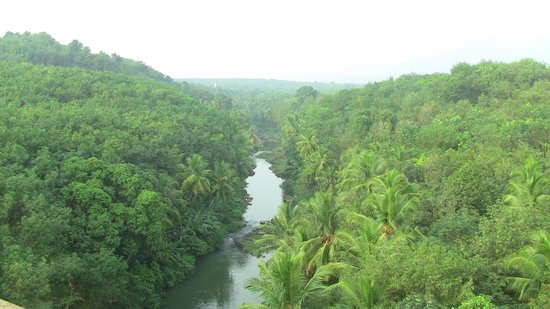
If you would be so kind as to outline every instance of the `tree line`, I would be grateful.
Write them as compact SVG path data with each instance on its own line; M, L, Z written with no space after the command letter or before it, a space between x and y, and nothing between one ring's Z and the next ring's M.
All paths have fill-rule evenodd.
M101 71L108 71L146 77L161 81L171 81L171 78L153 69L142 62L122 57L115 53L109 55L103 52L92 53L89 47L84 46L80 41L74 40L66 45L61 44L48 34L44 32L38 33L29 33L31 32L19 33L7 32L0 40L0 60L10 62L27 62L39 65L50 65L66 67L78 67Z

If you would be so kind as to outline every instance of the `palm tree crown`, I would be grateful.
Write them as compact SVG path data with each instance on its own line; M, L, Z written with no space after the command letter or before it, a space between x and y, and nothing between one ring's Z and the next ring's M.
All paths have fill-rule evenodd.
M186 191L190 190L191 194L196 197L201 194L206 193L210 191L210 182L209 178L213 172L208 169L208 164L201 156L197 154L193 154L192 156L187 158L186 161L187 165L183 166L183 170L184 180L182 184L182 189Z
M537 295L542 288L546 289L550 288L550 234L545 231L540 231L532 237L532 244L525 247L517 254L510 256L505 260L505 264L509 270L515 272L518 276L512 276L507 278L510 290L515 292L520 300L527 300Z

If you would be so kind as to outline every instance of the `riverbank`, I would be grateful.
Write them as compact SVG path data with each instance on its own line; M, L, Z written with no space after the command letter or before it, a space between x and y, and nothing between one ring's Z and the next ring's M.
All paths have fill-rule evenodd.
M244 226L234 233L230 233L220 249L197 259L196 267L192 275L166 293L163 302L162 308L237 308L246 303L259 303L259 298L244 287L250 278L259 276L258 264L262 261L269 258L269 253L264 257L260 257L250 254L250 244L261 235L261 231L257 230L261 223L271 219L275 216L282 201L281 179L276 176L270 169L271 165L265 160L256 157L256 165L254 175L248 178L246 190L252 200L243 218Z
M260 248L256 243L256 240L260 239L265 233L265 231L261 225L253 229L253 230L239 238L235 239L234 238L235 246L244 252L252 255L258 257L262 255Z

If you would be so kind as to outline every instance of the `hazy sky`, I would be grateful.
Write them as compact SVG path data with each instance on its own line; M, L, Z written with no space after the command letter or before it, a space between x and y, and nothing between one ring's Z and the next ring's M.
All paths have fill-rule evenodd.
M475 63L485 59L508 62L528 57L550 64L550 1L524 0L520 1L446 0L363 1L341 0L336 1L276 0L271 1L255 0L103 1L8 0L2 2L0 8L0 36L7 32L47 32L65 45L76 38L95 52L103 51L142 61L160 71L173 77L201 77L224 78L232 77L263 78L315 81L349 81L360 82L408 73L448 72L452 65L461 61Z

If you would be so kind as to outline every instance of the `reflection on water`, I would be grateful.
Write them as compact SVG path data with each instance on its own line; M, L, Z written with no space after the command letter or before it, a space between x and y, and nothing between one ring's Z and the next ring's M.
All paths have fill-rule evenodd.
M233 240L229 236L223 248L213 253L198 259L195 270L193 275L169 291L164 299L163 308L169 309L176 308L190 309L195 308L237 308L244 303L256 303L260 300L253 294L245 289L244 285L248 279L259 275L258 264L261 259L242 252L234 246ZM261 221L271 219L275 214L278 207L282 202L282 192L280 187L282 180L276 177L269 168L270 164L261 159L256 159L255 175L247 179L247 192L253 199L244 217L248 222L248 226L242 229L250 230L252 226L256 226Z

